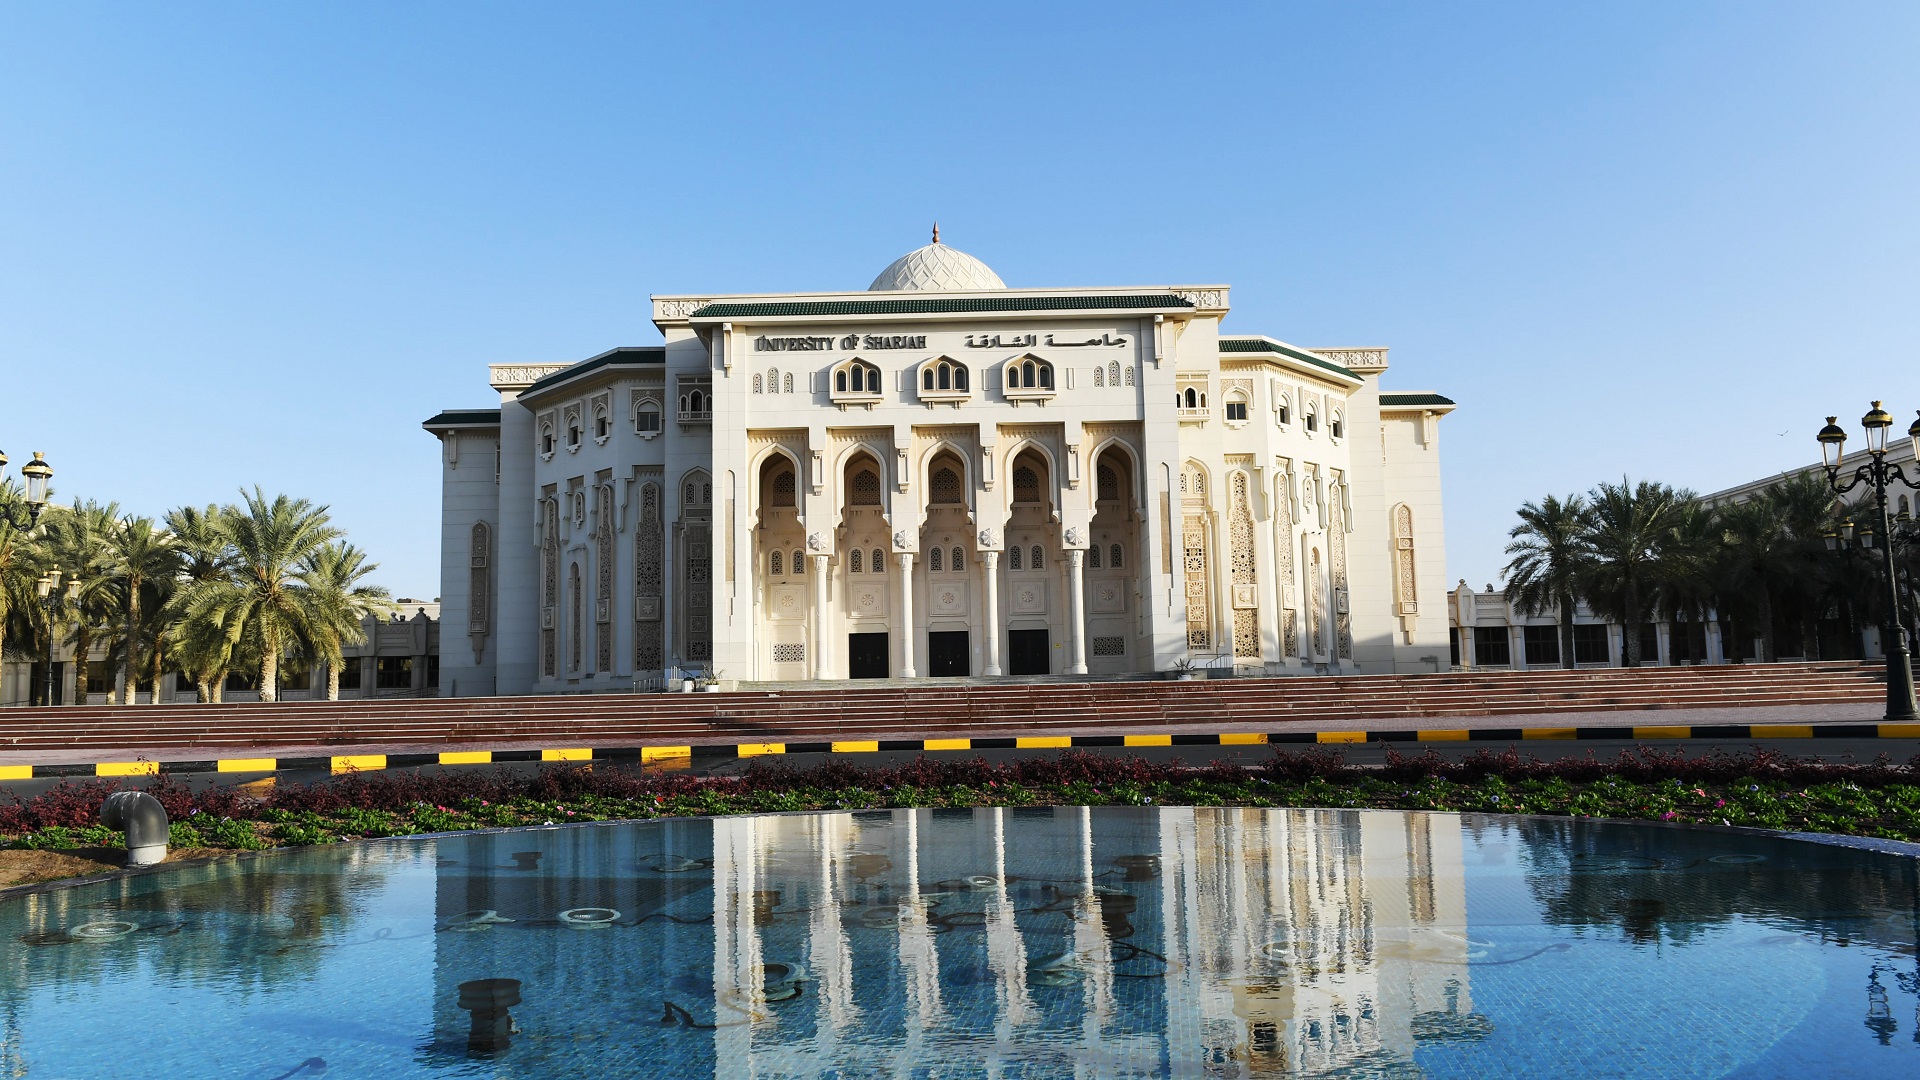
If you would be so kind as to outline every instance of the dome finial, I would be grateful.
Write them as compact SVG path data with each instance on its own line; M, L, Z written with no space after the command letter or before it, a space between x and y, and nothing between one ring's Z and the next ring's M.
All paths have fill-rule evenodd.
M932 231L932 244L940 244L938 223L935 221Z

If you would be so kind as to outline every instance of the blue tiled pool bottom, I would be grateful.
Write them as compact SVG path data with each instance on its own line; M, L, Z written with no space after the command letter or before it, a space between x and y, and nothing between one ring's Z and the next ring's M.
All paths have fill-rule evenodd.
M313 849L24 896L0 904L0 1076L269 1078L366 1076L1059 1077L1063 1076L1670 1077L1892 1076L1920 1073L1920 882L1913 859L1789 840L1662 827L1384 812L1157 808L1053 808L805 814L557 828Z

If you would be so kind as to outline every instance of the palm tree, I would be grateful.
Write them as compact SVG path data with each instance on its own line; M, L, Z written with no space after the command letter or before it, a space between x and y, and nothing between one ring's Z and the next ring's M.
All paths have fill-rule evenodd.
M120 522L109 538L113 572L120 578L125 601L124 657L118 681L121 703L132 704L136 696L137 683L136 666L140 660L142 599L155 599L181 570L179 547L172 536L156 527L151 519L130 517ZM151 643L156 661L160 643L156 640ZM154 701L159 701L159 684L154 682Z
M329 524L326 508L280 494L270 500L257 485L251 494L243 491L244 506L223 511L220 533L226 544L226 573L183 589L182 619L216 629L227 644L228 654L249 652L258 657L260 701L277 700L279 660L289 648L314 638L313 628L325 622L326 614L300 576L301 566L320 549L340 538L340 531Z
M1531 615L1550 610L1558 611L1561 663L1566 669L1575 667L1573 628L1579 587L1592 563L1589 514L1585 500L1575 494L1563 500L1550 495L1538 503L1525 503L1518 512L1521 522L1510 531L1511 542L1504 549L1510 560L1505 569L1505 597Z
M211 503L203 508L183 507L168 512L165 519L167 531L175 540L182 567L168 601L160 637L156 639L156 656L162 649L171 652L183 673L194 681L201 703L219 702L226 678L235 663L233 647L216 628L187 622L186 607L189 599L226 575L229 560L225 529L226 511Z
M1588 537L1593 554L1584 592L1595 612L1623 625L1623 666L1638 666L1640 659L1640 629L1658 577L1663 548L1669 540L1680 508L1695 498L1693 492L1646 480L1635 484L1624 478L1619 485L1601 483L1589 494L1592 529Z
M1670 624L1684 620L1689 626L1704 626L1709 612L1719 613L1722 608L1719 586L1719 553L1725 537L1717 509L1696 501L1679 506L1660 545L1662 556L1656 566L1650 610ZM1703 655L1690 657L1696 664L1707 658Z
M1825 536L1836 527L1838 501L1824 477L1814 470L1805 470L1770 485L1764 494L1780 520L1783 529L1794 545L1793 564L1778 593L1784 597L1800 626L1805 657L1819 660L1818 621L1826 603L1826 590L1834 570L1834 561L1825 549Z
M1761 639L1761 662L1773 663L1778 657L1775 623L1778 593L1790 579L1799 562L1796 542L1786 531L1772 501L1763 497L1728 506L1720 513L1724 536L1721 565L1729 596L1750 614Z
M111 537L118 530L118 504L77 500L71 509L49 510L47 515L50 556L71 580L79 583L77 595L64 611L73 624L75 687L74 704L86 705L90 660L95 637L117 624L122 604L113 568ZM48 625L49 637L55 636L55 627Z
M338 541L319 548L303 562L300 575L303 585L311 592L319 618L310 629L306 646L312 658L327 664L326 701L338 700L340 668L345 644L356 644L366 639L361 622L370 614L383 615L394 609L386 588L360 582L378 568L376 564L366 562L365 553L349 544Z
M21 502L21 493L11 479L0 479L0 656L4 656L8 641L18 641L23 649L32 650L38 635L39 608L35 583L48 567L44 523L31 529L14 529L5 511Z

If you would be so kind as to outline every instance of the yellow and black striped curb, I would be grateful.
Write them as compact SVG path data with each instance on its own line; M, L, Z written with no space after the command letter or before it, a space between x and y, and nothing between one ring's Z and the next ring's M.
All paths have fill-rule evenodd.
M0 764L0 782L43 778L118 777L167 774L317 772L340 774L408 767L603 761L686 767L695 758L741 758L772 755L934 752L1035 749L1390 743L1570 741L1591 740L1620 741L1830 739L1920 739L1920 723L1863 724L1496 728L1257 733L1092 735L811 742L761 742L639 747L522 749L293 757L267 757L169 761L138 760L76 764Z

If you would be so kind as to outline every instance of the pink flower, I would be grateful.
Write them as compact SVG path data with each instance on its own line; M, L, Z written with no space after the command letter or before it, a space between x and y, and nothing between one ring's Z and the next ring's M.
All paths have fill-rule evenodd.
M1674 820L1677 816L1676 812L1671 811L1661 814L1661 820L1666 821Z

